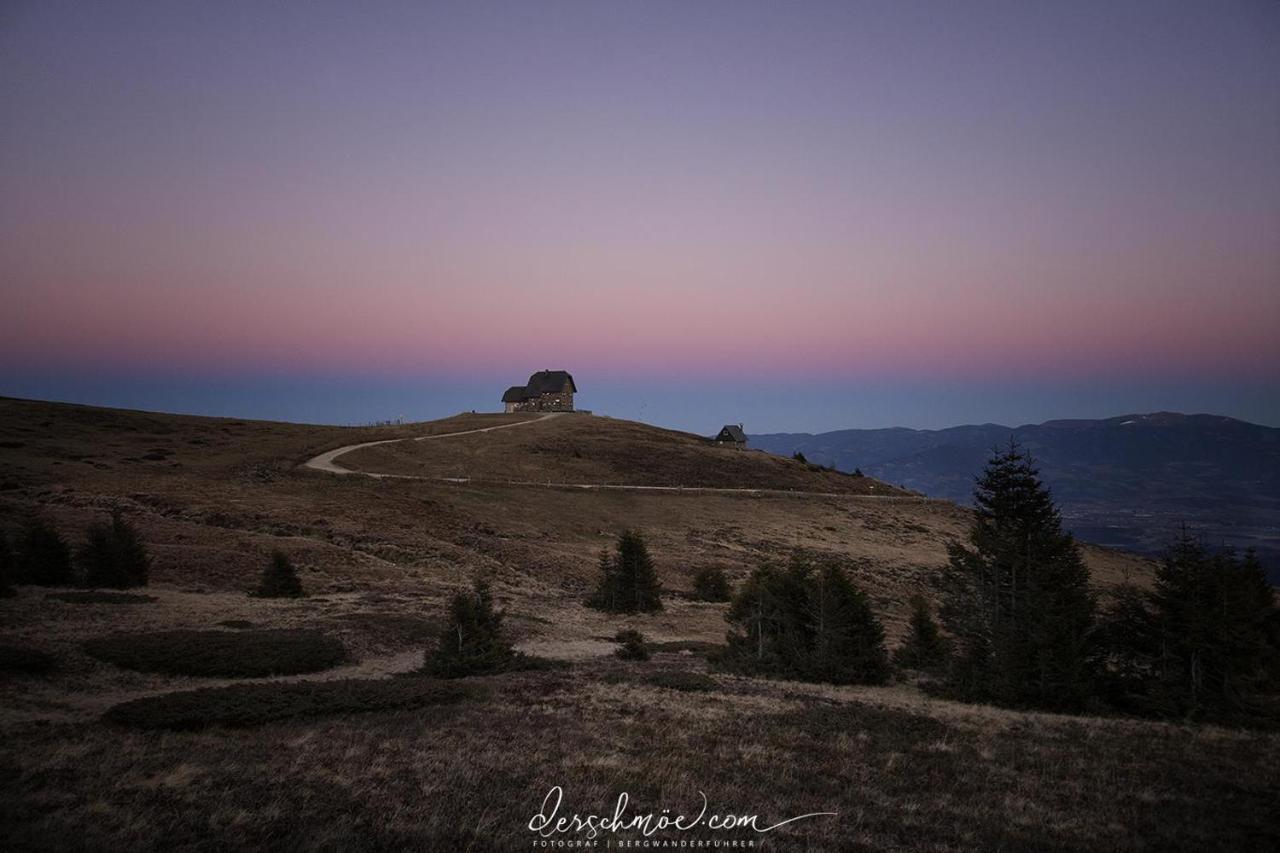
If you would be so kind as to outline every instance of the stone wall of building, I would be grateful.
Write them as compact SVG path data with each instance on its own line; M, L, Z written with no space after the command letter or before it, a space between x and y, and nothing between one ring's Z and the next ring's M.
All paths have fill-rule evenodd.
M506 412L537 412L574 411L573 394L566 385L566 389L558 393L546 393L534 398L518 403L506 403Z

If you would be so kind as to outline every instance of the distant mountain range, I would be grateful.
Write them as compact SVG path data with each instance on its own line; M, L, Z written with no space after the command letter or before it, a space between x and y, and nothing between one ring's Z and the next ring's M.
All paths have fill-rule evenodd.
M1275 581L1280 580L1280 430L1221 416L1159 413L1094 420L1059 420L1015 427L992 424L960 426L941 430L886 429L837 431L818 434L784 433L748 436L752 447L783 455L801 452L811 462L849 471L859 468L870 476L933 496L970 504L974 480L995 447L1007 445L1012 438L1031 451L1061 507L1068 527L1086 541L1147 553L1157 553L1184 523L1214 546L1256 547Z

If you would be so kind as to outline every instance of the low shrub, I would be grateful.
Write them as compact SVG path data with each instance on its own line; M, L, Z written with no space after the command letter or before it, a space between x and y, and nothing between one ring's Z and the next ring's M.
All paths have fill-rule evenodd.
M275 551L272 555L271 561L265 570L260 584L255 593L258 597L271 598L293 598L305 596L301 582L289 557L281 551Z
M616 657L624 660L647 661L650 657L650 652L643 636L638 630L620 630L613 640L621 645L614 653Z
M697 599L710 602L725 602L731 599L731 588L727 577L722 570L716 567L703 567L696 572L693 579L694 594Z
M481 692L474 687L415 677L382 679L346 679L329 681L252 684L176 692L132 700L112 707L103 716L104 721L136 729L193 731L213 726L250 727L280 720L406 709L454 703L481 696Z
M79 548L78 557L85 585L91 587L128 588L147 585L150 567L150 557L135 527L117 511L113 513L109 523L94 523L88 528L87 541Z
M271 630L221 631L180 630L135 634L119 634L87 641L84 646L86 652L97 659L131 670L176 675L222 677L260 677L315 672L333 667L347 660L345 650L339 640L314 631L304 630L275 629Z
M689 671L667 671L653 674L644 679L645 683L653 686L685 692L706 692L716 690L718 686L716 681L708 675L702 673Z
M59 531L38 517L32 517L28 521L17 543L15 558L16 582L41 586L69 586L73 580L73 569L71 548Z
M156 601L155 597L147 595L94 590L88 591L72 591L46 594L45 599L50 600L56 600L76 604L135 604L150 603Z
M29 647L4 644L0 646L0 674L45 674L55 669L56 665L55 659L47 653Z

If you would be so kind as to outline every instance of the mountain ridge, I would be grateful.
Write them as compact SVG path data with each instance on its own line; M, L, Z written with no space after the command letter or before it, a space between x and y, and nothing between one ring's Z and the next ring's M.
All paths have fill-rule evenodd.
M974 479L993 449L1015 439L1032 453L1061 507L1069 528L1091 541L1148 554L1158 553L1183 523L1213 545L1258 549L1276 580L1280 574L1280 429L1211 413L1186 414L1162 411L1119 415L1097 419L1065 418L1013 427L1000 424L966 424L932 431L898 427L818 433L775 433L750 436L751 446L784 455L802 452L809 461L848 471L856 468L879 479L937 497L970 504Z

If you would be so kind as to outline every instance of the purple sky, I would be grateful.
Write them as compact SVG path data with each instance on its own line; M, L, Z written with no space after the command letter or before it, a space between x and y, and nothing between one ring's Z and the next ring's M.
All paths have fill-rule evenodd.
M1280 426L1280 4L1272 2L939 3L62 3L45 0L0 5L0 394L211 413L347 422L497 408L500 392L538 368L569 368L579 380L584 407L702 431L741 420L754 432L1100 416L1152 409L1217 412Z

